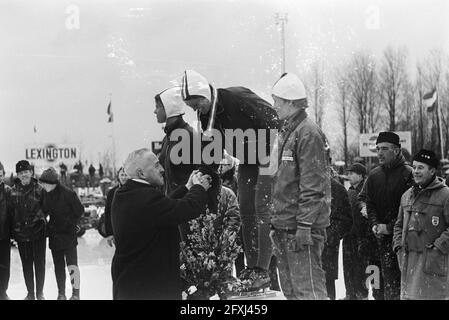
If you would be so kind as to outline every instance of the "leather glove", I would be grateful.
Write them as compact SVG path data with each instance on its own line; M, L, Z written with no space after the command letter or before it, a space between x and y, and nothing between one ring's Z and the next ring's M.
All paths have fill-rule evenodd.
M309 246L313 245L313 243L311 235L311 228L302 227L298 227L296 231L295 238L295 242L294 251L297 252L306 249L308 245Z

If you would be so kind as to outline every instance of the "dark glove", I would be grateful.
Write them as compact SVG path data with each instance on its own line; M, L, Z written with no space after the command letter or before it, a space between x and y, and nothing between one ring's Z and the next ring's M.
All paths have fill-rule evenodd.
M309 246L313 245L313 243L311 235L311 228L302 227L298 227L295 236L295 242L294 251L297 252L306 249L308 245Z

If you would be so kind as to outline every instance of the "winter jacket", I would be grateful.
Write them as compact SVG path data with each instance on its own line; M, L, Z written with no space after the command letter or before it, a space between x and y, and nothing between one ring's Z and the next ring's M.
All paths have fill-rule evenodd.
M158 188L130 179L120 188L116 191L112 205L112 224L115 243L116 248L112 263L113 299L181 299L181 286L179 256L179 238L178 225L189 220L197 217L205 211L207 195L203 187L194 184L188 192L184 185L172 192L171 198L166 197Z
M259 130L263 130L265 136L260 136L258 131L254 142L255 150L252 149L252 145L246 141L243 143L244 147L244 155L235 153L237 150L235 142L233 148L225 143L225 138L222 142L222 146L227 150L229 154L239 159L241 165L248 164L250 159L247 151L256 152L256 164L259 164L258 150L259 146L258 139L263 139L264 152L268 157L270 150L270 129L276 129L280 126L276 111L272 108L271 104L263 99L247 88L243 87L232 87L224 89L217 89L217 94L216 115L214 124L214 128L220 131L224 139L225 135L225 129L240 129L244 132L248 129ZM200 114L200 119L203 130L206 130L209 120L209 114ZM237 140L237 144L242 143Z
M9 239L11 235L11 220L8 211L8 204L10 200L11 188L5 184L4 183L0 183L0 240L2 240Z
M365 182L364 178L356 187L350 186L348 190L348 194L351 206L352 215L352 219L353 223L351 229L350 234L354 235L360 238L366 235L369 229L368 219L363 216L361 212L362 206L362 202L357 198L362 189Z
M45 216L42 210L42 198L43 188L38 184L36 179L32 178L30 184L26 186L22 185L19 179L16 179L11 191L11 198L9 211L13 221L13 236L15 240L19 242L32 241L45 237L45 229L46 223Z
M416 186L409 189L402 197L397 220L394 227L393 249L398 255L398 260L401 271L401 299L449 299L449 188L445 184L442 178L437 177L426 188L420 189Z
M177 129L185 130L191 139L193 139L193 131L192 127L183 120L182 116L178 116L174 122L164 128L166 135L163 140L161 151L159 155L159 163L164 167L165 194L169 194L180 186L185 185L187 182L193 170L198 169L198 164L193 164L193 140L190 141L186 146L190 147L190 152L187 163L174 164L170 154L173 148L182 139L180 138L175 141L171 141L172 137L171 136L172 132ZM179 155L182 159L182 154Z
M396 220L401 198L403 194L413 184L412 168L405 164L405 158L400 154L390 167L381 166L377 167L371 171L364 186L365 190L367 211L371 228L377 224L386 224L388 231L392 233L394 224Z
M47 226L47 233L49 237L49 246L51 250L61 250L73 247L77 245L76 227L81 217L84 212L84 208L75 192L60 184L58 184L55 189L49 192L44 191L43 195L42 208L45 214L49 216L49 222Z
M340 241L350 230L352 225L351 207L349 202L349 198L345 187L341 184L335 178L331 178L331 193L332 197L331 202L330 225L326 230L327 240L322 253L322 259L323 269L325 270L327 279L338 279L338 257Z
M278 168L275 174L272 192L272 214L271 223L277 229L294 230L299 226L318 228L327 228L330 224L331 192L330 172L328 159L326 138L320 128L308 118L305 110L301 110L288 119L279 136L278 145Z

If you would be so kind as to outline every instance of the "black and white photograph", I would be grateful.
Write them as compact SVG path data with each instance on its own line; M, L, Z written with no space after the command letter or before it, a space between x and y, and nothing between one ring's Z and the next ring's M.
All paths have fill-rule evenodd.
M274 316L268 300L276 300L277 311L285 300L449 300L449 1L443 0L0 0L0 300L177 300L172 313L182 316Z

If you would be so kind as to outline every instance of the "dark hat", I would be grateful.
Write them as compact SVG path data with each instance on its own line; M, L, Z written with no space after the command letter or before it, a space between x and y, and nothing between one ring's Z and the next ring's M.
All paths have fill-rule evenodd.
M413 157L413 161L421 162L427 164L433 168L437 168L439 164L439 160L435 153L433 151L429 150L422 149Z
M360 163L354 163L346 170L349 172L353 172L357 174L365 176L367 172L366 167Z
M16 173L18 173L27 170L31 170L32 172L32 168L30 164L27 160L22 160L18 162L17 161L16 168Z
M58 182L58 175L56 171L53 167L47 168L49 169L44 170L39 179L39 181L44 183L51 184L57 184Z
M391 143L396 145L400 148L401 147L400 140L399 136L396 133L392 132L380 132L376 141L376 145L383 142Z

